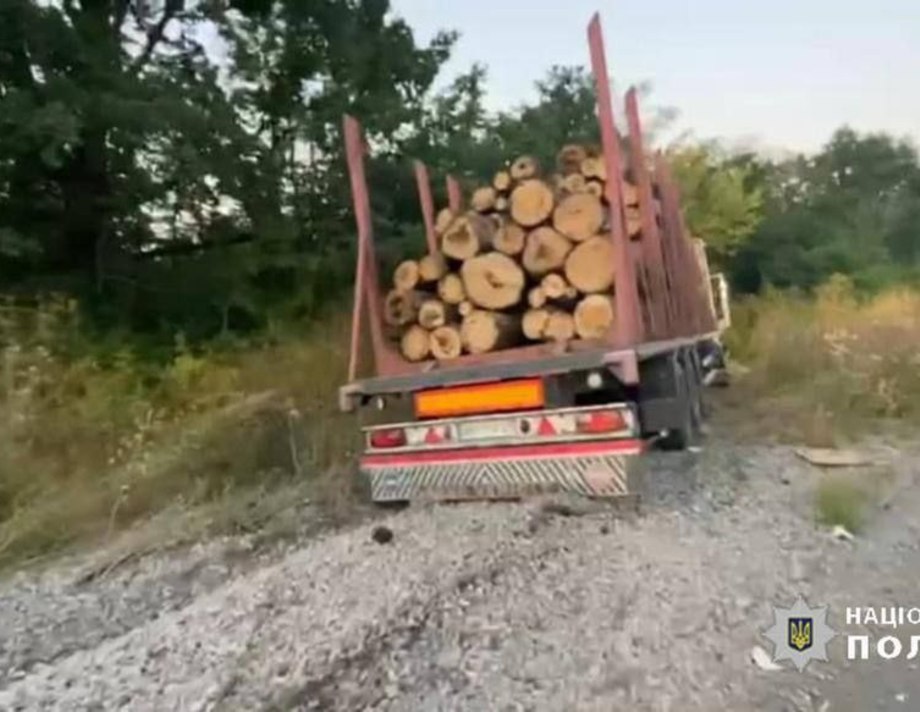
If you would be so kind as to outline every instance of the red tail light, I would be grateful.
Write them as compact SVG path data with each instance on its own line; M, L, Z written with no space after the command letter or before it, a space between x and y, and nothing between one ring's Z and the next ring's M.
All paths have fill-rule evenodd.
M406 435L404 429L400 428L391 428L372 431L370 435L370 443L372 447L382 449L406 446Z
M623 413L617 409L613 411L601 411L580 415L577 420L577 428L579 433L588 434L594 434L619 431L627 428L628 426L626 419Z

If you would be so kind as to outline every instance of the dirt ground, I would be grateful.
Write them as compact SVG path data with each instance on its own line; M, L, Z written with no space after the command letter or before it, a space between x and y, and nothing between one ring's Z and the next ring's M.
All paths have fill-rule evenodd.
M252 537L222 539L100 568L101 551L0 582L0 709L604 710L920 710L919 660L846 661L845 634L889 635L885 628L861 629L845 625L845 607L918 606L917 573L920 569L920 444L873 439L862 446L875 463L850 475L879 480L866 529L849 542L815 522L814 488L829 474L801 460L789 446L737 441L726 424L715 429L701 452L650 456L639 514L593 507L561 515L533 503L421 506L275 548L254 547ZM790 606L799 593L813 606L829 605L828 623L840 633L829 646L830 662L811 662L805 672L763 670L751 661L752 647L773 648L759 633L772 623L772 605ZM371 528L382 521L395 535L387 545L372 541ZM908 627L894 631L906 644L915 630Z

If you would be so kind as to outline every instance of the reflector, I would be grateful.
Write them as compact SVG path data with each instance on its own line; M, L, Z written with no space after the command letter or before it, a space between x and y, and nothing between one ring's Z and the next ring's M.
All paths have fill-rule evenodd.
M580 433L597 433L612 432L622 430L627 427L626 419L620 410L613 410L611 411L599 411L579 416L577 420L577 428Z
M406 445L406 436L403 428L390 428L392 429L375 430L370 433L370 443L372 447L381 449L388 448L402 447Z

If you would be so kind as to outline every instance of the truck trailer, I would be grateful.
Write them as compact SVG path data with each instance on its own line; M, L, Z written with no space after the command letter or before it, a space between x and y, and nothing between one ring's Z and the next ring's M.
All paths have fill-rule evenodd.
M535 494L564 492L600 498L634 495L641 456L652 446L676 449L691 447L700 439L704 414L703 391L708 372L721 366L720 333L729 321L725 279L709 273L703 242L690 237L682 214L679 192L664 155L645 151L636 89L624 95L629 151L615 122L599 16L595 15L588 26L588 42L596 87L602 156L608 176L628 176L638 190L642 239L631 239L626 232L621 180L608 180L604 197L610 210L615 272L615 320L607 337L530 345L437 361L409 363L386 338L364 165L366 146L359 121L346 115L343 127L358 233L358 251L348 383L340 388L340 408L365 415L375 422L364 427L359 469L368 478L372 500L382 503L403 502L423 498L449 500L522 497ZM428 168L416 161L415 172L429 251L437 250ZM457 180L446 177L450 208L459 212L464 204ZM373 353L373 376L358 379L359 361L366 350ZM370 350L361 341L366 330L370 336Z

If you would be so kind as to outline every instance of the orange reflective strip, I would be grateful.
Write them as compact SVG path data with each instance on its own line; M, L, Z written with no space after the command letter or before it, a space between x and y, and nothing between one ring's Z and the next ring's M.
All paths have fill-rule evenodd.
M433 417L519 410L542 407L545 402L543 383L539 378L497 383L424 391L415 394L415 409L417 417Z

